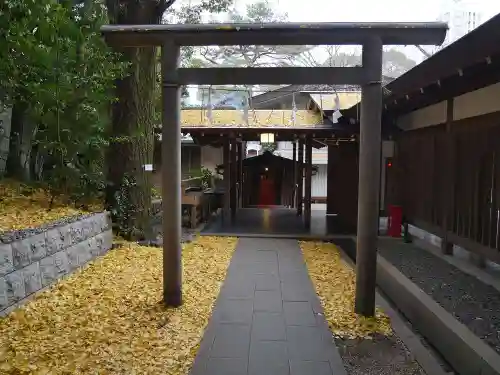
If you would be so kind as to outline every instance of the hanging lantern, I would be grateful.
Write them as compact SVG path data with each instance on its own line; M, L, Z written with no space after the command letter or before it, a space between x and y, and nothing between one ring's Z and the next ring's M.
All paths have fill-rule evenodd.
M273 133L263 133L261 134L260 135L260 139L261 143L265 143L263 144L269 143L273 143L275 142L275 138Z

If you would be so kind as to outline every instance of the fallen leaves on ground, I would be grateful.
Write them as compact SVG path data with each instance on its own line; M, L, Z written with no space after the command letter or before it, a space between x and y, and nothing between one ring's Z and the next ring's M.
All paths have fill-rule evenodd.
M0 233L6 231L32 228L64 218L81 214L86 213L85 211L69 206L60 199L55 199L52 207L49 211L50 196L46 191L40 188L33 188L12 180L4 180L0 182Z
M334 244L318 242L301 242L300 245L302 249L310 275L325 312L325 317L334 336L351 339L358 338L369 338L376 333L387 335L391 335L392 331L389 319L378 307L374 318L367 318L354 313L355 287L355 271L341 259L339 250Z
M28 304L12 313L0 322L0 374L187 374L193 360L219 290L237 240L232 238L200 237L183 247L183 305L179 308L166 308L162 303L162 249L126 243L60 282Z

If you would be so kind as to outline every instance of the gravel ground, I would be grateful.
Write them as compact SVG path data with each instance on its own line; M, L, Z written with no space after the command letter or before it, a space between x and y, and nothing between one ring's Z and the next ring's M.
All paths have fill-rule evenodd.
M59 220L39 226L35 228L31 228L19 230L8 231L4 232L0 232L0 242L5 243L10 243L15 241L20 240L33 235L41 233L53 228L66 225L88 217L92 216L97 213L89 213L87 214L78 215L62 218Z
M426 375L424 371L412 357L410 353L397 336L386 337L381 335L375 335L372 340L359 339L351 340L340 339L336 338L335 341L342 359L348 375Z
M491 286L480 281L476 278L463 272L441 259L424 250L410 244L405 244L400 241L387 240L382 242L378 252L438 303L496 351L500 354L500 292Z

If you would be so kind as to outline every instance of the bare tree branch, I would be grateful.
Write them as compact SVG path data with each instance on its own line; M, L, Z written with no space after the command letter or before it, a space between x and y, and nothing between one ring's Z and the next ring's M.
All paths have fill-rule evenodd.
M177 1L175 0L160 0L157 6L157 14L162 15L168 9Z
M415 45L416 48L423 54L424 54L425 57L428 58L432 56L432 53L427 52L423 47L419 45Z

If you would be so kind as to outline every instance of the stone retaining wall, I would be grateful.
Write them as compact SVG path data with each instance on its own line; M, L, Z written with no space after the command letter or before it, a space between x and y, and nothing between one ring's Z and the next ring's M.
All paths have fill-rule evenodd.
M49 286L59 279L98 256L106 253L112 247L112 240L111 221L107 212L103 212L84 217L72 222L49 227L43 230L28 231L27 235L20 230L20 234L2 238L0 242L0 316L5 315L24 302L36 292Z

